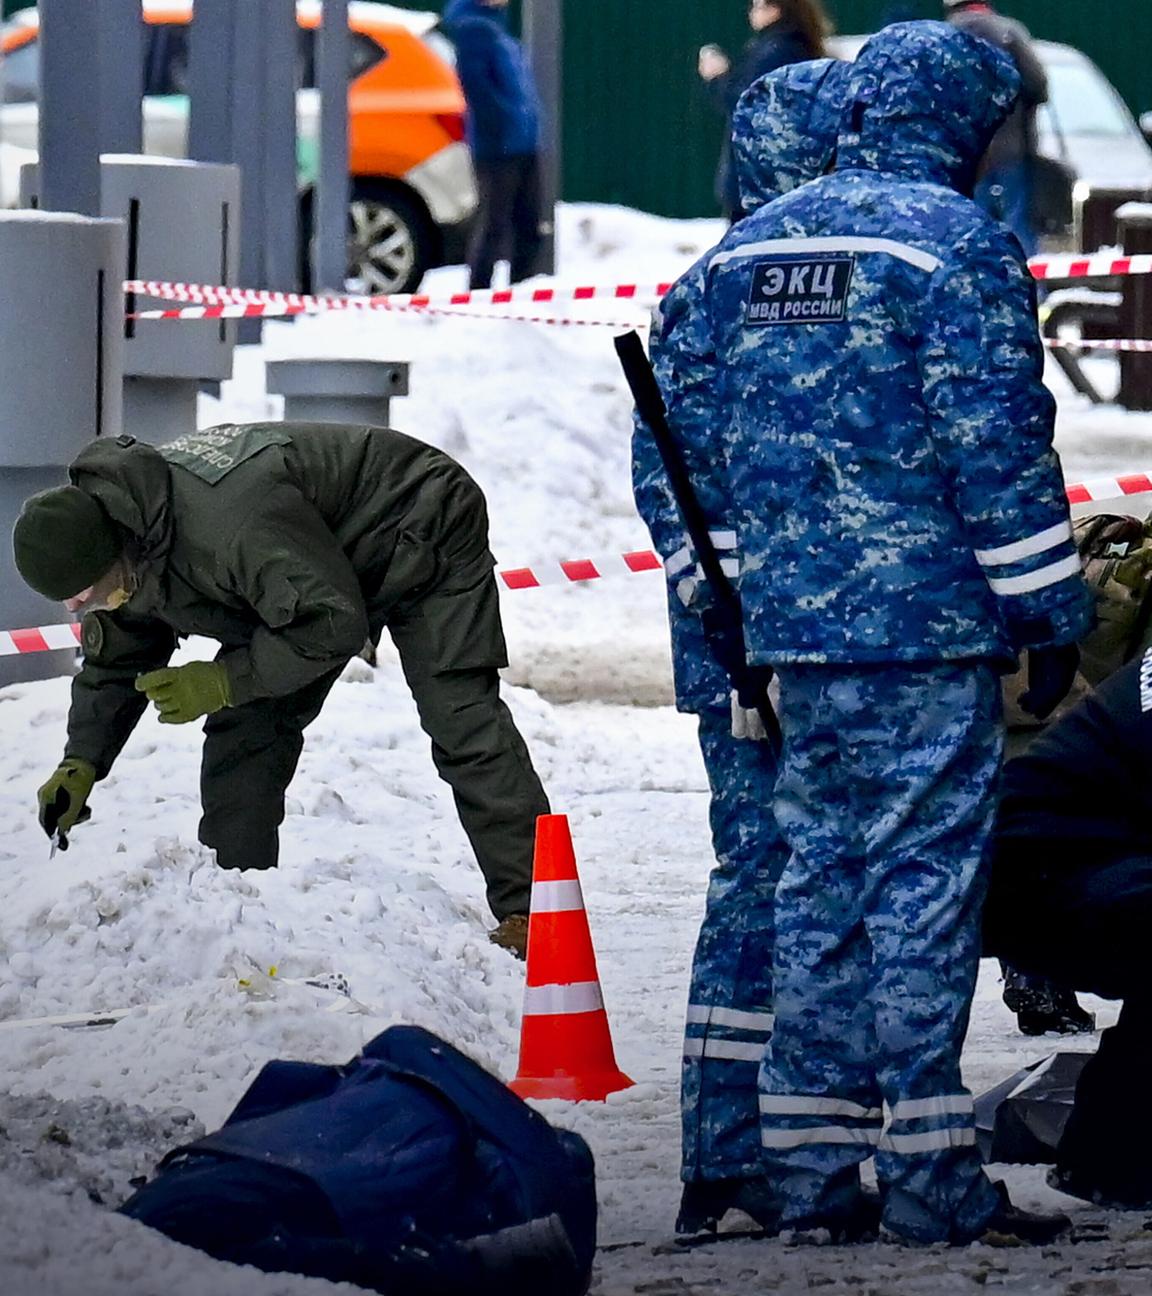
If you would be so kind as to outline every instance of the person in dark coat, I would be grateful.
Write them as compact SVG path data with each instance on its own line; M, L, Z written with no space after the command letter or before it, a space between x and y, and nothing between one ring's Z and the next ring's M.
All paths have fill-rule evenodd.
M1007 765L996 828L990 888L984 914L984 951L1069 988L1124 1001L1118 1022L1103 1034L1098 1051L1083 1069L1049 1182L1062 1191L1110 1207L1152 1210L1152 1127L1145 1110L1152 1083L1148 1042L1152 1019L1152 969L1148 957L1152 927L1152 821L1147 794L1152 782L1152 653L1151 649L1116 672Z
M740 191L732 166L731 143L731 122L736 106L745 90L764 75L789 64L825 57L824 40L831 26L818 0L750 0L748 11L749 23L754 33L735 62L718 46L706 45L699 51L698 72L706 84L710 98L725 118L725 135L716 176L716 195L726 218L734 224L743 214Z
M470 285L473 289L490 287L496 260L509 258L511 284L535 274L542 241L542 207L540 165L541 109L538 94L521 45L508 32L505 11L509 0L449 0L441 24L456 45L458 73L467 104L467 130L479 192L476 224L469 253Z
M1000 46L1011 56L1021 77L1021 94L1015 109L995 136L983 160L973 197L982 207L1011 228L1029 257L1038 251L1038 239L1032 213L1031 169L1037 152L1035 120L1037 108L1048 100L1047 74L1032 47L1031 35L1022 24L997 12L986 0L944 0L945 15L953 25Z
M199 835L225 869L265 869L276 865L285 794L303 748L303 731L315 718L346 663L388 628L441 777L452 788L458 812L486 880L489 904L499 921L495 942L522 954L526 943L535 821L549 806L523 741L499 693L499 668L507 664L483 494L467 472L444 452L391 429L331 424L267 423L206 428L157 449L125 435L91 442L69 468L70 484L29 498L15 526L13 544L18 571L31 588L83 615L83 665L74 679L64 760L39 792L40 824L60 845L78 820L95 783L107 775L150 700L164 723L183 724L205 718ZM180 637L202 635L222 644L215 660L167 666Z

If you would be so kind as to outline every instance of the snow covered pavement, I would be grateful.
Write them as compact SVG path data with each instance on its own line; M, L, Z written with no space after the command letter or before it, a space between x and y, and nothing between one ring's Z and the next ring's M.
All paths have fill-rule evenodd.
M279 871L262 876L220 873L196 841L199 730L142 723L110 778L93 795L94 818L52 862L34 816L35 789L59 760L68 701L65 680L0 689L0 1096L0 1269L2 1296L305 1296L352 1290L321 1282L225 1267L109 1213L167 1147L221 1121L262 1063L276 1056L339 1062L391 1022L412 1021L439 1032L505 1077L515 1072L523 968L487 943L482 881L432 763L393 655L386 649L376 670L353 661L312 730L290 798ZM1135 1296L1150 1289L1152 1237L1140 1215L1104 1215L1051 1193L1039 1168L1011 1168L1006 1177L1023 1204L1061 1204L1076 1213L1083 1243L1037 1251L976 1247L961 1251L821 1248L734 1241L684 1254L667 1247L677 1196L679 1041L691 954L709 865L705 783L690 720L669 710L662 579L646 575L504 596L512 664L508 697L557 810L570 815L619 1062L638 1084L601 1105L542 1104L548 1116L587 1136L597 1156L602 1216L598 1293L826 1292L869 1296L941 1296L989 1290L1032 1296ZM628 473L629 406L607 331L454 319L328 317L269 327L265 347L242 358L221 402L205 401L206 422L275 415L262 389L264 356L326 353L412 360L412 396L394 407L395 426L447 448L472 471L489 497L494 550L502 566L645 546L646 536L632 509ZM717 235L715 222L665 222L610 208L567 208L563 214L564 276L570 281L652 280L678 270ZM1152 468L1152 420L1089 408L1062 389L1061 445L1069 478ZM967 1081L978 1091L1056 1046L1017 1035L986 965L966 1055ZM113 1027L3 1029L17 1018L133 1008ZM334 973L347 976L353 997L299 983ZM212 645L191 642L183 659L208 656ZM1115 1018L1114 1006L1094 1003L1102 1025Z

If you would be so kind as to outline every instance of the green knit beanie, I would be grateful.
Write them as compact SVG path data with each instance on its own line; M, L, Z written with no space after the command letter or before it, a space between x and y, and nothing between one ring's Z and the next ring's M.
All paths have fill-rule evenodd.
M27 585L48 599L60 601L70 598L93 585L110 570L123 553L123 542L120 532L97 501L74 485L67 485L36 494L26 501L13 530L13 545L16 567Z

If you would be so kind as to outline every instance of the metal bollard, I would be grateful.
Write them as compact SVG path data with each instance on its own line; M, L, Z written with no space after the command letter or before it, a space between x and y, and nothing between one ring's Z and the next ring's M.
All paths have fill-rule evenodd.
M125 154L106 154L100 159L101 215L123 219L127 228L126 254L122 269L122 278L235 285L238 270L240 176L237 166L161 159ZM196 430L199 384L231 378L236 334L235 321L165 322L124 320L124 372L123 430L149 443L162 443ZM38 206L39 167L29 165L21 171L21 198L25 206ZM124 303L126 314L156 303L129 294Z
M269 361L266 366L266 389L269 394L285 397L285 420L388 426L391 399L408 395L409 364L405 362L328 358L294 359Z
M66 621L64 609L29 590L15 568L9 536L26 497L66 481L66 466L91 438L120 433L123 335L121 282L125 250L123 223L57 212L0 212L0 629L19 629ZM70 650L0 657L0 685L70 673L76 654Z
M1152 275L1132 275L1124 277L1120 319L1121 336L1128 339L1152 339ZM1119 362L1121 379L1118 403L1126 409L1143 411L1152 410L1152 354L1121 353ZM1116 212L1123 247L1126 255L1152 253L1152 203L1127 203Z

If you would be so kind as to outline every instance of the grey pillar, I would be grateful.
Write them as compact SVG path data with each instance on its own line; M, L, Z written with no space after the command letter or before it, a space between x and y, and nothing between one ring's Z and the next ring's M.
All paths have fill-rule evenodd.
M388 426L391 399L408 395L409 365L404 362L326 358L300 358L267 362L266 367L266 388L269 394L285 397L285 420L325 422Z
M297 234L295 70L298 58L295 0L197 0L191 26L189 52L190 93L189 157L201 161L239 164L242 176L240 278L244 286L291 291L297 286Z
M526 49L543 108L543 124L541 170L544 219L542 231L544 236L539 263L540 272L551 273L555 272L555 211L560 195L563 155L563 0L524 0L522 27Z
M101 215L122 220L126 227L126 255L120 278L234 285L237 281L240 176L235 166L112 154L103 156L101 167ZM123 321L124 351L123 429L142 440L159 444L196 429L199 385L231 378L236 321L172 322L127 320ZM21 202L26 207L39 207L39 167L26 165L21 174ZM125 299L126 314L157 304L154 300L130 294Z
M142 150L141 98L143 85L144 29L140 0L40 0L41 90L39 113L39 156L43 167L42 206L48 210L73 211L96 216L100 209L99 158L102 152Z
M89 219L71 214L0 212L0 629L11 630L68 621L62 605L44 600L27 588L15 570L9 537L22 503L31 494L66 481L66 467L89 439L120 432L123 324L122 270L125 252L124 228L121 222ZM0 685L68 673L76 653L56 651L0 658Z
M347 274L347 237L349 190L348 101L350 46L348 27L348 0L325 0L317 43L317 86L320 98L319 165L314 206L313 287L316 292L344 292Z

